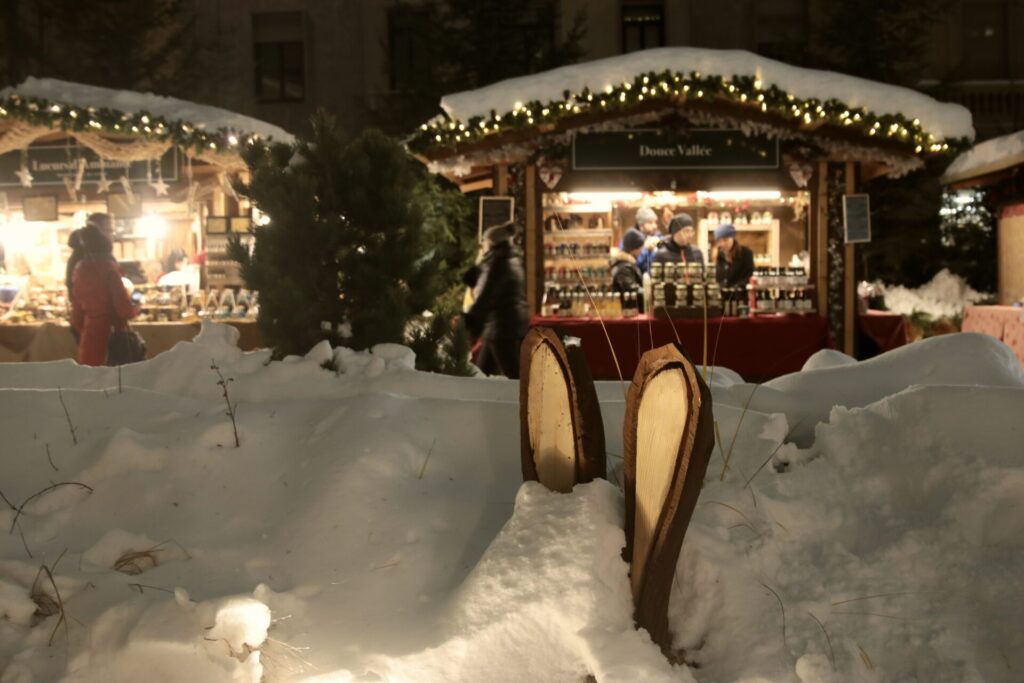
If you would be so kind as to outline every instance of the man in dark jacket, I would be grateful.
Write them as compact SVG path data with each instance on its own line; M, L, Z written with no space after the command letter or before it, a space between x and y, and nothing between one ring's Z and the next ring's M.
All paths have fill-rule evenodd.
M694 244L696 233L692 217L684 212L674 216L668 225L669 238L662 242L662 246L654 256L654 263L700 263L703 268L704 262L703 255Z
M645 235L635 228L629 228L623 236L621 250L613 249L610 258L610 268L613 291L621 295L628 293L636 293L638 302L642 308L642 275L638 263L638 258L644 250Z
M508 223L488 229L484 235L486 252L479 265L474 290L474 303L464 317L467 331L474 337L480 337L482 345L477 364L486 375L501 374L513 379L519 378L519 348L528 328L528 317L525 295L523 267L519 258L513 251L511 240L514 233L514 224Z

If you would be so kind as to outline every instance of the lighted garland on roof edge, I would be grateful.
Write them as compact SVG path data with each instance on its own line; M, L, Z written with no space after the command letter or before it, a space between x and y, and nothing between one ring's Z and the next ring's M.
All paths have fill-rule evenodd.
M765 89L760 80L752 76L715 76L693 71L688 74L667 70L660 73L650 72L636 76L633 81L595 91L585 88L579 93L564 92L561 101L517 103L512 111L500 114L493 110L485 117L474 117L464 122L440 116L421 126L408 143L414 151L427 151L480 141L491 135L557 122L569 117L586 113L620 111L647 100L666 101L680 98L702 100L723 99L757 108L766 113L773 113L802 124L823 123L860 129L870 136L906 143L918 154L955 151L970 146L967 138L941 141L923 129L918 119L909 120L901 114L877 115L862 108L852 108L838 100L800 99L773 85Z
M199 152L237 150L242 143L250 145L263 141L259 135L222 129L212 132L197 129L192 123L180 120L171 120L142 111L130 113L108 108L81 107L48 100L15 94L0 98L0 121L8 117L13 117L34 125L68 131L102 132L135 136L174 144L185 149L193 149Z

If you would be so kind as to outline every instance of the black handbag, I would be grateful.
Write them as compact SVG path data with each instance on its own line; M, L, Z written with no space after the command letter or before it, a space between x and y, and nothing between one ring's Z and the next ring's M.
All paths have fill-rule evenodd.
M108 341L106 361L106 366L116 366L139 362L146 360L146 344L142 337L129 327L124 330L112 329ZM117 320L111 294L108 289L108 303L111 320Z

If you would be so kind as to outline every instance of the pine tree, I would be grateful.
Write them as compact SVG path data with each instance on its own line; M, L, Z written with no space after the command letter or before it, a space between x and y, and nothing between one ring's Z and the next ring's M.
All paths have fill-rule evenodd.
M341 134L333 116L320 111L313 119L311 138L291 146L277 145L269 151L255 149L247 155L252 171L250 183L241 189L272 219L268 225L256 228L254 247L251 256L239 241L232 243L232 257L240 261L246 282L260 293L259 325L266 342L280 355L305 352L320 340L361 349L383 342L404 343L408 320L429 307L438 292L438 253L426 248L422 183L429 182L398 142L372 129L349 141Z

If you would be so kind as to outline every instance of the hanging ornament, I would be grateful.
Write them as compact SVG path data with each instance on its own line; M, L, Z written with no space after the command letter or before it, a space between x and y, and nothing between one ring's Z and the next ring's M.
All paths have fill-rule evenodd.
M74 176L70 175L62 175L61 178L67 192L70 203L78 203L78 196L75 187L75 183Z
M152 182L151 177L149 184L157 196L167 196L169 187L162 177L162 168L159 160L157 160L157 178L156 182ZM149 166L149 162L147 162L147 169Z
M101 156L99 161L100 165L100 178L97 184L97 194L101 194L108 193L112 183L107 178L105 174L105 164L104 160Z
M224 191L236 201L238 201L238 196L226 173L221 173L219 176L220 184Z
M82 183L87 165L86 159L80 157L77 162L77 166L76 173L74 177L74 188L76 192L81 191Z
M32 188L34 179L25 163L23 162L19 170L14 173L17 176L22 187L27 188Z
M192 182L188 189L187 202L187 207L188 215L190 218L194 215L196 203L196 197L199 186L199 182Z
M127 174L120 177L118 181L124 190L124 193L128 202L134 204L135 202L135 197Z

